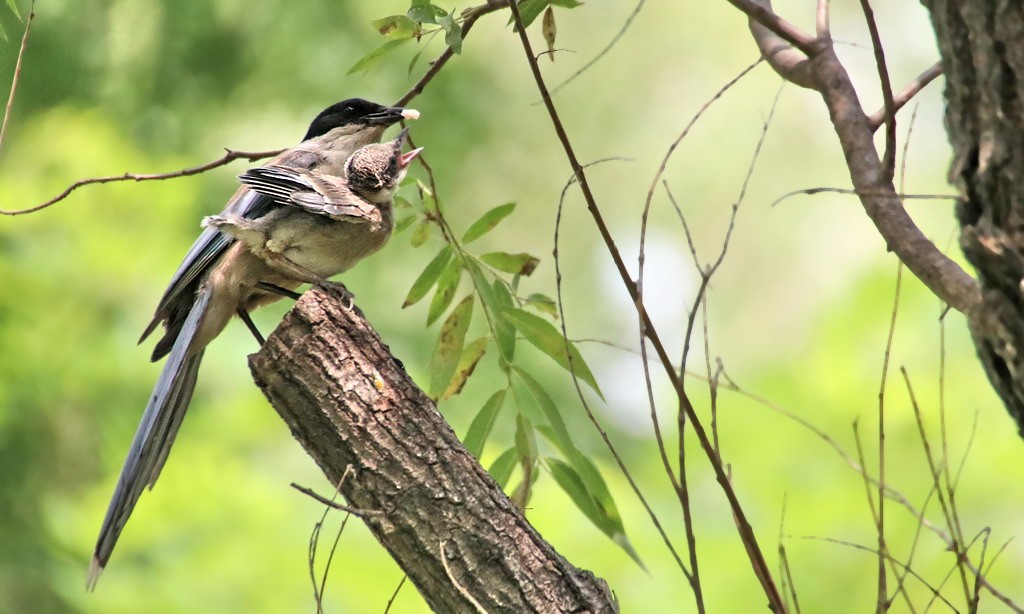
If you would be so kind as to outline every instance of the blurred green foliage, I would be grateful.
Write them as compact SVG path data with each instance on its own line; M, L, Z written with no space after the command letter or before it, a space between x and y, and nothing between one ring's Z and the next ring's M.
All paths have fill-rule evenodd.
M143 497L95 594L84 593L85 568L111 489L159 367L134 343L204 215L217 212L234 189L239 163L200 176L169 181L88 186L43 212L0 221L0 612L93 612L300 611L314 608L306 564L308 537L323 508L287 487L289 481L331 491L252 384L244 361L255 345L243 327L232 325L208 351L193 406L158 486ZM411 41L356 75L346 72L383 41L372 20L406 12L409 2L280 4L57 0L39 4L8 132L0 153L0 208L13 209L43 202L80 177L170 171L217 158L224 148L261 151L291 145L317 110L354 94L390 103L407 90L443 48L442 36ZM794 197L771 209L776 197L795 188L849 184L823 105L813 94L786 89L744 202L725 264L711 284L706 339L737 385L816 425L853 454L852 422L857 421L875 472L878 393L895 288L896 263L851 197ZM556 296L552 250L556 207L570 172L538 100L516 39L501 13L481 18L455 58L412 104L424 113L412 133L435 171L438 197L457 237L494 207L515 201L515 211L471 246L476 255L500 251L538 255L541 264L517 289L522 295ZM724 3L649 3L609 54L555 97L582 160L627 157L589 169L600 206L634 273L643 201L657 165L692 113L756 56L739 15ZM737 491L772 565L785 500L785 543L803 611L858 612L873 608L876 560L871 554L801 536L839 538L872 547L876 540L861 478L826 443L796 422L744 396L721 389L716 401L720 439ZM654 445L632 311L579 197L571 189L565 203L560 250L567 326L606 400L585 393L678 549L684 550L681 516ZM684 579L583 412L567 374L538 349L519 343L516 358L547 392L586 459L600 470L646 573L572 505L580 496L572 465L546 460L530 501L529 518L565 557L607 579L626 612L689 611L693 601ZM945 404L951 463L956 466L978 424L956 496L968 539L991 526L988 560L1020 527L1022 443L981 373L959 314L945 316ZM763 65L716 104L672 157L666 177L690 224L702 262L715 257L778 80ZM906 366L937 449L941 306L905 273L886 397L886 480L922 508L931 484L898 366ZM425 329L430 300L401 309L417 277L443 243L414 226L344 278L361 306L422 387L430 384L431 358L444 317ZM713 612L757 611L764 605L723 499L693 439L687 436L688 468L705 596ZM674 356L682 352L682 332L697 280L679 220L661 191L655 194L646 252L645 293L655 322ZM328 612L381 612L403 574L358 523L348 523L324 595ZM516 413L492 407L469 429L481 409L506 380L490 349L460 395L440 404L445 417L515 484ZM620 30L632 7L588 3L569 12L556 2L559 53L542 67L553 86L587 63ZM936 58L928 19L920 7L875 7L897 85ZM906 166L907 192L946 191L940 90L924 91ZM937 244L955 254L954 226L949 202L913 203L911 212ZM989 577L1020 604L1024 547L1018 539L1001 554ZM954 561L940 542L924 532L912 567L937 586ZM871 52L850 45L840 49L869 106L880 105ZM0 79L9 83L24 22L1 9ZM904 561L918 523L891 502L887 505L887 541ZM836 40L867 41L857 7L835 7ZM675 409L668 384L655 374L653 389L665 433L675 437ZM519 447L545 460L557 453L557 445L521 434ZM425 611L412 586L405 586L391 612ZM687 386L703 417L711 411L707 385L691 377ZM702 373L705 332L698 327L689 368ZM267 332L288 306L282 303L256 315ZM774 3L778 11L799 17L808 7L795 1ZM920 582L907 581L916 605L931 595ZM463 337L475 341L488 331L478 316ZM474 282L465 274L456 287L460 301ZM617 520L588 509L599 524ZM942 524L932 500L928 517ZM426 44L417 68L408 64Z

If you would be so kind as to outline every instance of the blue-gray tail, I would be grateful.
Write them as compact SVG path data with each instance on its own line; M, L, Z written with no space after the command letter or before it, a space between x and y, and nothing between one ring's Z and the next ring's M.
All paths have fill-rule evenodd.
M198 291L190 311L176 339L146 408L131 446L103 523L88 573L87 589L92 590L107 563L119 536L146 485L152 488L164 464L193 393L203 352L192 347L196 333L207 311L212 291L204 284Z

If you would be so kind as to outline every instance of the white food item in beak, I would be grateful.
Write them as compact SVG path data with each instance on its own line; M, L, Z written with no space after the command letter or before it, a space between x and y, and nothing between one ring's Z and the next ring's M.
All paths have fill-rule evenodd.
M402 111L401 115L402 115L403 119L410 120L417 120L420 116L420 111L413 109L407 108Z

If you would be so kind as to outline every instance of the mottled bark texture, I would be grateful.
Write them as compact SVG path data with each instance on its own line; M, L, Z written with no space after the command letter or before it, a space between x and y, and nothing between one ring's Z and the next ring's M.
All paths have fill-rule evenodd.
M976 270L983 292L983 302L969 313L970 328L980 358L994 387L1024 435L1024 297L1022 293L1024 274L1024 103L1024 4L1018 1L992 0L923 0L931 15L945 72L946 126L955 153L949 178L963 196L956 213L961 227L961 247Z
M357 309L346 309L338 289L328 287L309 290L249 363L257 383L299 441L334 484L352 467L340 490L351 506L364 510L364 522L410 578L434 612L614 612L614 605L605 582L569 564L532 528L514 504L460 442L431 400L418 388Z

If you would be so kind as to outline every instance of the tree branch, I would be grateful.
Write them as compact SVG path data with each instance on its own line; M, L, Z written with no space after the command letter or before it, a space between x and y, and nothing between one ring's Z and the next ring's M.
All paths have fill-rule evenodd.
M760 582L773 612L784 612L785 605L776 587L757 541L753 528L747 519L729 479L684 389L683 383L673 364L639 295L637 285L630 277L620 253L601 214L583 169L569 140L542 76L522 21L518 7L513 2L510 7L527 61L556 133L580 187L589 211L614 263L621 280L631 298L639 316L643 333L648 337L674 389L679 402L692 426L700 444L712 467L719 485L727 499L743 544L748 553L753 570Z
M227 154L216 160L207 163L177 171L157 174L144 174L126 173L112 176L89 178L76 181L58 195L40 204L25 209L5 210L0 208L0 215L12 216L31 213L51 206L65 199L74 191L86 185L126 181L142 181L161 180L198 174L227 164L238 159L245 159L251 162L271 157L281 153L282 149L263 152L243 152L227 149ZM421 93L426 86L437 75L454 53L448 46L441 55L431 63L431 67L415 85L396 102L396 106L403 106ZM462 36L465 37L478 18L507 6L507 0L488 0L487 3L464 11L466 17L462 25ZM20 68L21 54L15 74L15 79L0 135L0 143L2 143L2 130L5 129ZM21 52L23 53L29 27L34 13L29 16Z
M153 181L199 174L218 167L226 165L234 160L243 159L254 161L274 156L284 150L279 150L259 152L250 152L236 151L228 149L226 154L220 158L200 165L171 172L154 174L144 174L126 173L119 175L89 178L76 181L62 192L49 200L29 208L17 210L6 210L0 209L0 214L11 216L31 213L48 207L68 197L71 193L79 188L87 185L126 181Z
M982 300L978 282L937 248L919 229L904 208L874 145L872 135L879 125L865 115L848 74L836 55L828 37L807 42L802 34L772 13L767 0L727 0L752 19L799 48L807 57L807 70L797 63L789 67L790 72L799 69L800 79L806 79L809 71L809 83L820 92L829 110L833 126L841 144L854 187L868 216L875 225L890 250L937 296L958 311L966 313ZM928 82L923 79L935 72L934 67L919 78L922 86L905 90L907 100ZM763 54L770 52L763 46L772 42L770 38L754 36ZM895 98L887 105L893 114L898 107ZM789 80L788 73L779 73Z
M364 512L364 523L403 569L435 612L524 612L615 612L607 585L591 573L574 568L540 536L472 455L465 449L429 399L410 378L357 309L344 309L344 297L333 286L307 291L250 363L254 379L294 434L332 483L337 483L350 464L355 471L340 489L350 505Z
M23 58L26 50L32 23L35 16L34 8L35 0L32 0L29 13L26 19L25 27L18 54L12 78L11 87L6 105L2 123L0 126L0 145L1 147L6 134L8 123L11 115L17 87L22 69Z

